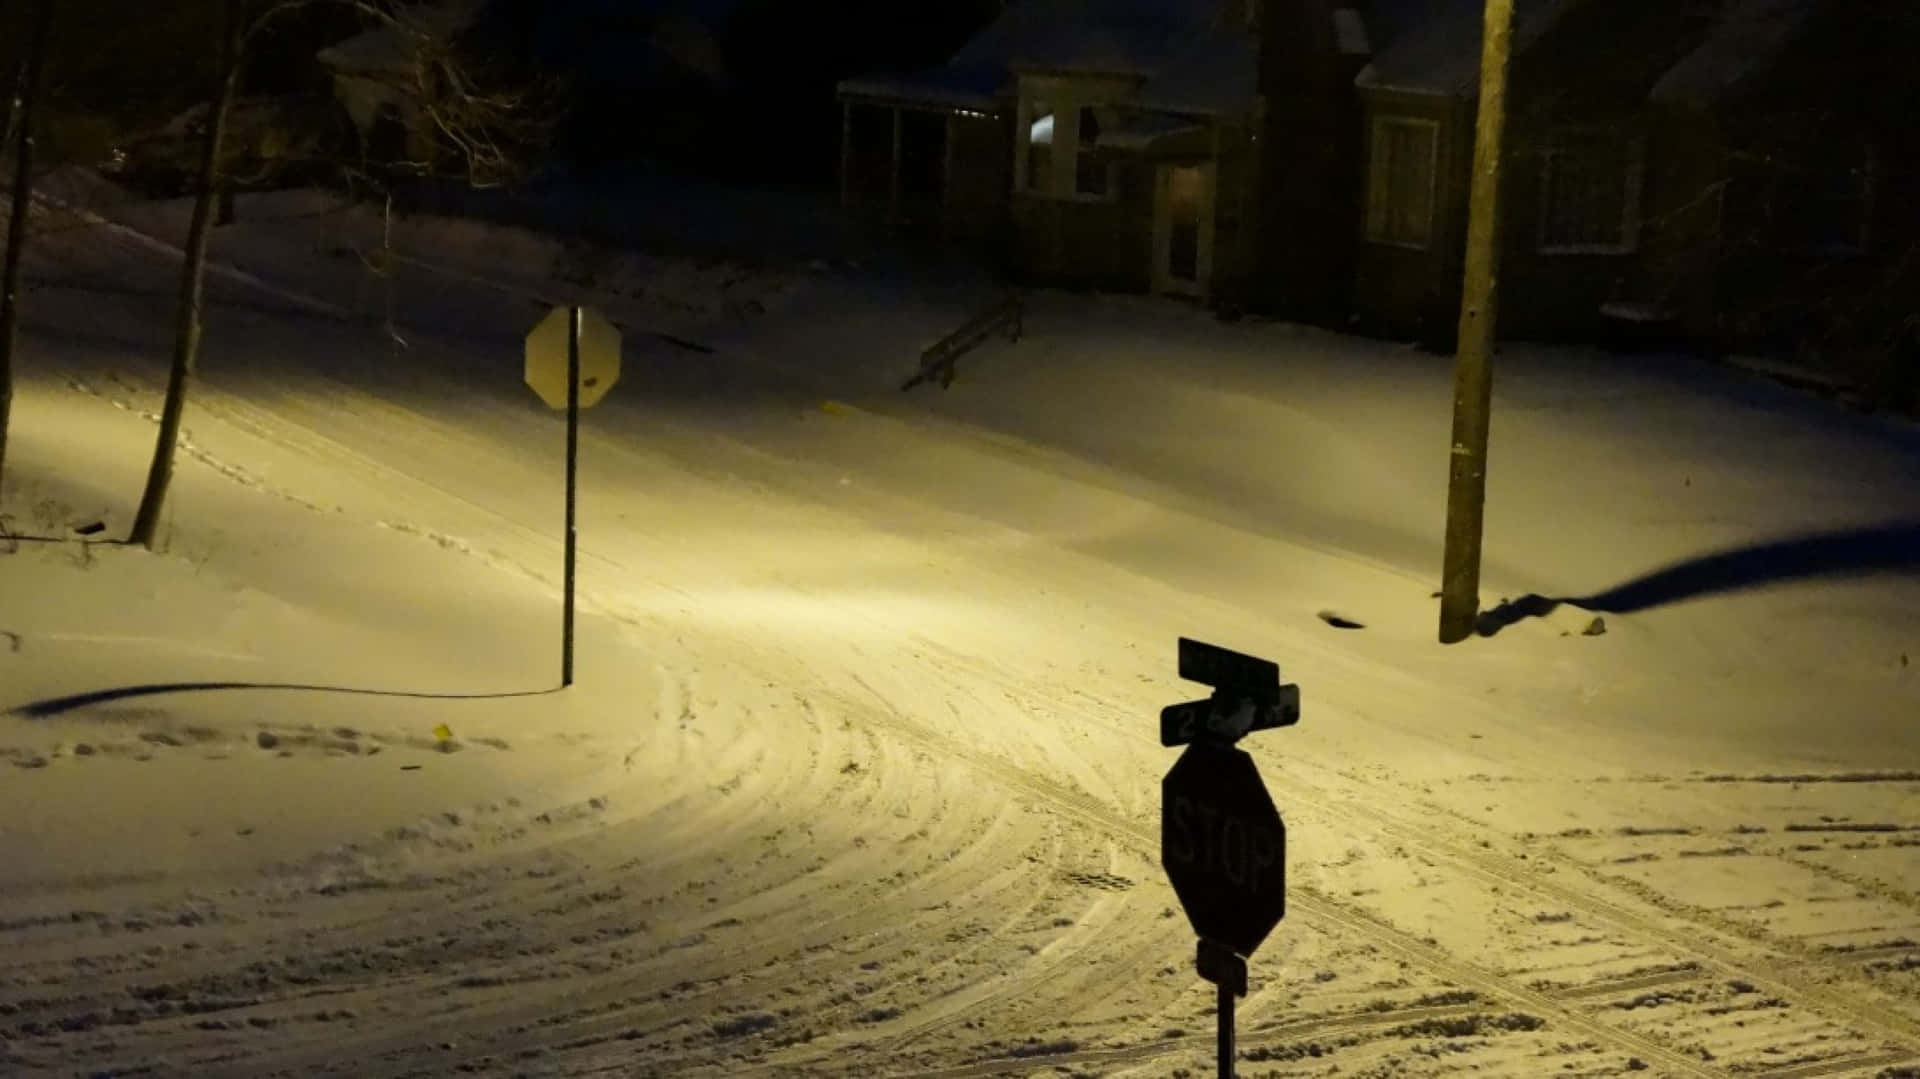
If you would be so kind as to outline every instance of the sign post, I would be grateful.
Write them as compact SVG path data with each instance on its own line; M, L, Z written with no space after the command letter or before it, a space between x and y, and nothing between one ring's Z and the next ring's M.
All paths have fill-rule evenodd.
M562 687L572 685L574 635L577 532L576 521L580 354L581 307L572 306L568 320L567 421L565 464L565 510L563 576Z
M578 305L554 308L526 337L525 380L549 407L567 410L561 683L564 688L573 682L576 558L577 541L576 504L579 411L598 402L618 379L620 363L620 331L596 312Z
M1277 664L1182 637L1179 642L1180 677L1214 687L1211 698L1168 706L1161 714L1161 743L1188 746L1163 779L1162 864L1199 940L1196 958L1197 972L1218 988L1218 1066L1220 1079L1234 1079L1235 998L1247 994L1247 960L1285 914L1285 826L1250 756L1233 745L1248 732L1292 725L1300 716L1299 686L1280 683Z

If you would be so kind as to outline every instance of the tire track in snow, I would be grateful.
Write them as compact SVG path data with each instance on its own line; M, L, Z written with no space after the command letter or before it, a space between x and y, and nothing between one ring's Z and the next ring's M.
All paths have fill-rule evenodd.
M1881 1006L1833 991L1779 963L1714 942L1708 933L1721 927L1652 896L1638 896L1662 911L1685 919L1677 926L1610 902L1577 884L1560 884L1560 871L1604 885L1614 883L1611 876L1570 858L1542 858L1537 852L1524 862L1514 855L1484 845L1484 838L1467 839L1462 830L1437 828L1433 822L1451 818L1431 805L1426 817L1417 819L1389 810L1385 800L1306 780L1299 764L1288 768L1279 782L1322 817L1366 820L1409 847L1439 859L1498 888L1531 893L1557 907L1569 909L1718 971L1726 980L1749 981L1837 1027L1888 1041L1920 1056L1920 1023ZM1855 965L1824 963L1823 968L1864 983ZM1060 690L1020 679L1032 694L1061 696ZM950 653L942 657L943 666L979 661ZM1010 676L981 669L981 677L1006 681ZM1342 775L1360 788L1364 782ZM1125 735L1124 728L1114 728L1115 736Z
M749 889L749 891L758 891L758 889ZM893 770L893 773L894 771L896 775L898 771L899 773L899 770ZM803 784L804 786L804 783ZM804 900L804 897L803 898Z
M858 937L837 939L829 935L821 939L832 942L832 953L844 959L852 955L894 956L901 945L901 939L918 940L928 936L928 925L923 919L901 918L889 922L886 928ZM976 854L989 854L1003 847L1007 837L999 833L1008 818L1003 810L989 834L973 834L964 830L948 839L965 843L948 855L934 859L943 872L979 860ZM1010 875L1004 870L992 880L992 895L1025 890L1025 880L1031 871L1017 864ZM959 893L959 902L942 902L940 908L953 908L953 914L943 917L944 921L963 920L971 916L969 912L989 897L970 893ZM939 895L949 893L927 886L940 883L937 878L911 877L891 886ZM757 893L745 903L761 907L769 901L769 895ZM937 834L921 839L921 847L937 840ZM799 909L800 903L779 902L777 906ZM851 895L840 900L850 905L855 901ZM896 767L885 771L896 773L902 770ZM876 938L879 943L868 943L869 938Z
M1578 1032L1595 1041L1660 1062L1673 1072L1705 1078L1725 1074L1648 1037L1596 1020L1582 1010L1562 1003L1493 971L1458 958L1314 890L1299 889L1289 896L1290 911L1316 928L1338 930L1347 936L1361 938L1402 958L1446 982L1470 988L1489 997L1524 1005L1566 1030ZM1085 795L1029 773L1007 762L947 752L947 740L911 719L891 711L891 703L880 696L875 720L910 740L922 742L942 755L957 756L969 767L1055 811L1065 813L1099 832L1128 840L1141 858L1151 860L1158 845L1157 830L1123 819Z
M657 1005L652 990L635 997L634 983L647 984L643 971L631 967L601 980L604 989L569 994L570 1011L557 1015L543 1005L523 1010L523 1017L489 1015L489 1027L504 1028L498 1042L484 1041L468 1046L455 1058L433 1052L434 1064L422 1064L419 1053L378 1066L358 1062L351 1071L358 1076L409 1074L423 1067L436 1075L463 1062L529 1053L541 1058L615 1040L631 1042L636 1051L647 1046L646 1029L670 1033L680 1024L715 1014L712 998L721 992L740 989L732 981L779 962L784 979L819 964L847 968L858 955L897 955L904 943L920 941L929 929L926 922L906 916L886 919L877 941L849 955L845 924L873 918L885 906L878 895L867 901L843 888L824 886L812 874L786 872L790 882L754 893L748 904L772 902L790 912L772 932L765 929L697 969L674 969L677 1004ZM973 831L967 846L954 856L938 860L930 874L884 879L882 892L929 890L954 891L965 874L981 872L979 852L992 853L1005 841L1004 825ZM962 898L985 900L998 895L1023 892L1028 870L1017 867L996 874L958 894ZM866 859L856 859L836 884L874 884L864 871ZM834 915L807 914L830 900L821 892L836 892L830 904L846 908ZM942 917L943 922L963 921L971 915L964 907Z
M445 924L450 913L476 925L493 909L520 901L533 902L547 888L552 872L525 873L524 878L516 862L541 861L557 846L580 837L580 831L548 826L534 829L514 826L512 839L529 837L534 849L511 843L478 854L486 870L476 881L458 865L476 859L442 855L437 876L399 889L432 895L415 909L392 906L394 888L315 899L303 885L289 892L279 880L270 878L265 888L238 889L218 903L230 915L212 919L208 929L184 940L171 957L146 933L129 942L143 945L139 954L127 953L119 978L112 975L112 955L87 958L86 995L59 1001L68 1016L100 1011L114 1002L111 995L156 984L150 970L159 964L171 986L186 994L183 1003L193 1006L196 994L234 996L220 986L251 983L274 973L261 967L261 956L300 955L290 976L300 984L299 963L310 970L353 959L364 952L360 939L372 929L382 930L389 940L405 939L422 924ZM302 914L293 933L304 939L290 951L275 942L276 921L290 913L289 902ZM331 959L320 940L343 936L350 942ZM201 938L215 935L217 955L205 955ZM241 995L245 1007L269 1002L255 993ZM358 913L344 921L339 917L344 906ZM323 988L321 995L337 991L337 986ZM402 991L412 983L400 978ZM351 849L367 854L360 843ZM168 958L156 965L155 954Z
M538 903L523 899L509 915L536 915L541 930L536 947L509 947L525 933L518 921L498 927L498 944L486 939L474 949L485 966L478 975L470 967L443 974L431 970L415 981L398 987L389 979L367 986L364 992L393 1009L394 999L424 998L430 1006L464 995L451 992L472 981L554 980L550 973L582 953L605 948L608 941L638 937L651 922L643 916L652 904L679 895L703 895L717 883L707 842L739 843L762 822L742 807L754 807L767 793L808 781L804 771L764 767L773 755L769 745L747 739L707 768L699 784L709 790L736 782L735 797L689 797L694 792L683 789L667 807L691 810L671 814L672 825L663 830L653 818L632 817L607 823L589 840L597 848L613 848L593 861L576 854L583 869L565 889ZM624 863L612 872L594 867L612 860L621 848L620 836L636 831L641 845L650 843L678 853ZM702 913L681 927L690 935L711 918ZM285 1051L298 1055L309 1050L283 1037L276 1040ZM433 1014L435 1025L462 1013ZM329 1044L339 1045L339 1031L327 1033ZM263 1065L247 1057L250 1071ZM617 788L609 800L618 804ZM676 890L661 897L666 886ZM449 919L464 927L468 921Z
M1271 1052L1280 1047L1334 1043L1334 1047L1308 1057L1334 1056L1347 1037L1359 1040L1393 1036L1400 1028L1427 1029L1445 1023L1459 1023L1489 1016L1489 1002L1482 999L1458 1004L1426 1005L1419 1002L1242 1026L1237 1041L1241 1062L1284 1061L1296 1058ZM1141 1044L1063 1052L1035 1057L991 1056L973 1063L913 1071L923 1079L966 1079L1028 1074L1038 1068L1077 1073L1139 1068L1178 1055L1211 1055L1215 1039L1210 1033L1181 1035ZM1801 1079L1855 1073L1914 1060L1907 1054L1877 1053L1815 1063L1779 1066L1743 1072L1755 1079ZM1631 991L1628 986L1596 983L1588 995L1614 995Z
M851 938L822 936L799 955L767 960L769 968L777 963L780 986L769 985L764 993L785 1005L780 1014L802 1021L805 1029L776 1038L811 1045L818 1027L853 1029L890 1011L901 987L927 980L916 968L929 943L943 940L990 941L994 932L962 932L977 925L978 911L1013 904L1023 915L1039 902L1032 868L1015 862L963 890L947 892L940 903L918 907L919 911L937 910L937 916L904 916L890 919L884 928ZM712 1039L675 1032L694 1020L725 1014L712 998L728 987L715 984L663 1015L645 1015L650 1036L638 1036L633 1013L568 1025L560 1050L572 1053L596 1049L615 1040L626 1043L619 1052L629 1059L640 1056L664 1065L677 1057L692 1062L714 1050L711 1044L690 1051L686 1045ZM798 979L817 995L793 999L793 987ZM1056 860L1060 850L1057 836L1046 860ZM935 964L952 961L953 953L936 953ZM868 906L863 913L871 917L876 907ZM921 885L917 878L900 885ZM902 964L903 953L915 958ZM891 966L895 973L879 974Z
M1524 890L1602 922L1623 928L1641 939L1657 941L1681 955L1718 970L1727 978L1753 982L1776 996L1801 1002L1808 1010L1844 1025L1862 1024L1868 1032L1920 1054L1920 1022L1855 995L1846 997L1764 956L1742 952L1714 939L1720 926L1706 924L1697 916L1685 919L1680 927L1605 899L1590 888L1560 882L1558 873L1544 874L1504 852L1447 835L1376 804L1339 796L1323 788L1317 797L1339 801L1342 812L1366 816L1391 834L1467 873L1504 888ZM1574 859L1549 856L1558 867L1600 885L1612 882L1612 876ZM1669 910L1671 903L1654 902L1656 909ZM1828 967L1836 973L1849 974L1847 967Z
M928 976L951 972L963 975L956 986L942 991L934 1000L906 1006L909 1017L903 1022L878 1025L872 1042L863 1041L846 1047L860 1054L896 1059L926 1038L978 1017L983 1010L1011 998L1026 1003L1025 1013L996 1013L996 1024L1018 1026L1020 1015L1035 1015L1047 1011L1063 993L1061 970L1077 963L1083 976L1090 970L1105 971L1099 952L1131 953L1126 938L1115 935L1132 897L1126 891L1098 893L1067 926L1029 959L1016 961L1015 967L975 979L965 970L972 960L1046 904L1049 910L1063 909L1055 889L1037 889L1032 902L1012 913L980 946L944 956L924 969Z

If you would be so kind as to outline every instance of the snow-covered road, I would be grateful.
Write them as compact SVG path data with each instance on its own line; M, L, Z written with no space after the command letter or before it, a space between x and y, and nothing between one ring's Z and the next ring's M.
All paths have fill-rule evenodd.
M1158 865L1158 707L1196 693L1174 677L1173 639L1191 634L1277 659L1307 700L1301 726L1248 739L1289 824L1289 916L1258 955L1240 1016L1244 1075L1898 1075L1920 1064L1920 674L1911 669L1920 586L1899 563L1609 615L1605 636L1580 636L1590 614L1567 606L1451 650L1430 643L1448 371L1421 353L1131 300L1035 296L1026 340L969 357L952 392L896 392L916 350L964 317L970 294L847 274L647 262L608 269L592 299L629 329L622 385L588 417L582 451L582 681L556 694L560 424L519 385L518 336L568 284L541 281L542 240L419 222L404 265L394 293L403 350L380 329L315 313L385 303L355 259L326 256L312 220L259 213L215 252L275 290L220 276L167 555L31 543L0 560L1 707L142 683L239 681L255 688L137 695L1 724L0 824L0 1066L25 1073L232 1075L1162 1074L1203 1070L1211 1050L1212 990L1191 973L1192 936ZM1677 561L1805 531L1920 519L1920 436L1697 368L1530 348L1504 360L1489 522L1490 588L1590 596ZM71 226L42 241L5 503L16 531L130 517L162 381L170 259L107 229Z

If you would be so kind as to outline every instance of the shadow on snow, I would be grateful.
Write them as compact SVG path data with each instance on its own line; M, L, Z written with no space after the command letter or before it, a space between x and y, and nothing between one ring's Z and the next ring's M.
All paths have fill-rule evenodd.
M182 682L178 683L157 683L117 687L45 699L11 709L7 714L33 719L51 718L80 708L149 696L172 693L231 690L284 690L402 698L445 700L476 700L539 696L560 691L558 686L547 689L485 693L436 693L288 683L220 682Z
M1678 562L1590 596L1553 598L1532 594L1505 602L1480 614L1476 628L1481 636L1491 636L1510 625L1532 617L1542 617L1564 604L1597 613L1624 614L1651 609L1713 594L1733 592L1794 580L1869 576L1882 573L1920 570L1920 521L1905 521L1866 528L1808 534L1714 552Z

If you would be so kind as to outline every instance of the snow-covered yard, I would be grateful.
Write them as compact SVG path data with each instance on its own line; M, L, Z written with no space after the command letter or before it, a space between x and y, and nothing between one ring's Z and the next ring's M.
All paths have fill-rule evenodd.
M1132 298L1032 295L1024 339L966 356L953 389L897 390L919 353L990 294L982 285L815 267L617 256L472 223L403 220L383 261L379 217L299 194L254 199L218 238L206 352L161 555L83 539L124 536L149 458L168 339L179 207L104 207L115 223L50 208L39 217L4 499L0 549L0 1065L0 1073L286 1076L893 1074L1166 1076L1210 1071L1213 997L1159 862L1159 707L1201 692L1175 676L1174 639L1187 634L1274 659L1305 698L1300 726L1247 739L1288 822L1289 915L1256 957L1240 1017L1242 1075L1915 1075L1920 1053L1920 432L1691 361L1512 346L1499 358L1487 531L1488 635L1446 649L1434 643L1451 361L1405 348ZM583 423L579 683L558 688L562 425L521 383L520 337L554 301L586 300L626 330L622 381ZM55 195L100 204L73 177Z

